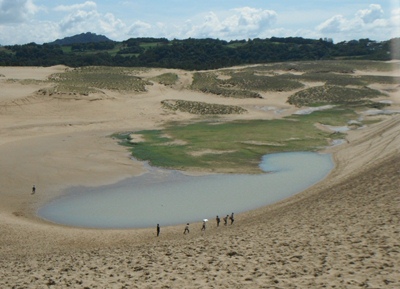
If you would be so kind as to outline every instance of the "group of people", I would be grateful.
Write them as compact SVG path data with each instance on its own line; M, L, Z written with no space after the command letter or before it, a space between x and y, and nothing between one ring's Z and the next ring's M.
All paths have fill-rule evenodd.
M229 219L231 226L234 222L234 214L232 211L231 215L226 215L223 219L225 227L227 224L228 226L228 221ZM183 235L184 234L188 234L190 231L189 227L189 223L187 223L184 229ZM205 231L206 229L206 223L208 220L206 219L204 220L203 221L201 231ZM217 214L216 219L217 227L219 227L221 220L219 216ZM157 238L160 234L160 227L158 223L156 228L157 232Z
M234 213L232 212L230 216L228 215L226 215L223 219L225 227L228 223L228 219L230 220L230 224L232 225L234 221ZM221 221L219 216L217 215L216 217L217 227L219 226L220 222Z

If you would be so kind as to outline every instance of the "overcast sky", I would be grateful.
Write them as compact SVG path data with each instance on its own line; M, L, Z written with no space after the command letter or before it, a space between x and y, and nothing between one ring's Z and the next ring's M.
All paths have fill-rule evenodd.
M164 37L169 39L204 38L208 37L228 40L279 37L332 38L334 42L364 38L380 41L400 36L400 0L320 0L310 1L288 0L249 0L245 1L235 0L98 0L89 1L33 0L0 0L0 45L23 44L34 42L39 44L86 32L104 35L113 40L120 41L137 37Z

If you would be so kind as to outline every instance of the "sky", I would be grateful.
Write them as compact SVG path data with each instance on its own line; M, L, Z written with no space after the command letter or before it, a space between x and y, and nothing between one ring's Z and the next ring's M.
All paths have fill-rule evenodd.
M400 0L318 0L312 1L290 0L181 0L104 0L82 1L72 0L68 1L54 0L0 0L0 45L24 44L32 42L40 44L82 33L90 32L106 36L112 40L121 41L138 37L163 37L168 39L211 38L225 40L235 40L277 37L299 37L315 39L330 38L336 43L343 41L365 38L378 41L383 41L400 36Z

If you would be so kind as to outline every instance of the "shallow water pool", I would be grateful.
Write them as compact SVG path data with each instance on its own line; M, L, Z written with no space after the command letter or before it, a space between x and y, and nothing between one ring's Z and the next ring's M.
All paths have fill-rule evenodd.
M151 168L149 172L111 185L92 188L84 187L75 187L67 190L65 194L47 204L38 210L38 215L42 218L55 223L80 227L103 228L128 228L151 227L158 223L163 226L199 221L205 218L214 219L218 214L221 218L232 213L239 213L274 203L302 191L326 177L334 166L331 155L306 152L294 152L267 155L263 157L259 167L267 173L258 175L232 174L217 174L201 176L189 176L176 171Z

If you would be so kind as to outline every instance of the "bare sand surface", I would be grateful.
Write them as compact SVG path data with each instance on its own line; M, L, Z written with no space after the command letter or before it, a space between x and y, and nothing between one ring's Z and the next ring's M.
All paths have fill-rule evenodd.
M266 93L263 99L228 99L187 90L191 77L190 72L178 71L180 82L172 87L155 84L144 93L127 93L107 92L99 97L79 98L42 97L35 92L52 84L45 81L50 74L66 70L61 66L47 68L0 67L0 288L400 288L400 115L375 116L380 122L348 133L346 144L328 149L335 158L336 167L326 179L307 190L276 204L238 215L233 225L217 227L211 219L205 232L201 232L201 224L191 224L191 233L183 235L184 226L161 227L161 235L156 237L156 228L124 230L107 230L74 228L53 224L40 219L34 214L37 208L62 193L63 189L77 185L96 186L110 183L145 172L143 165L131 159L128 152L109 136L116 132L162 127L166 121L189 121L199 117L184 113L164 111L160 103L166 99L180 99L241 106L249 110L246 114L223 117L228 119L270 119L289 115L298 109L286 104L287 92ZM399 86L378 87L386 92L394 110L400 107ZM153 69L146 72L146 76L159 74L166 71ZM31 194L32 184L36 186L36 194ZM21 83L17 80L32 80Z

